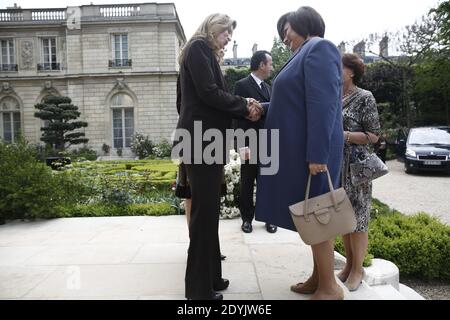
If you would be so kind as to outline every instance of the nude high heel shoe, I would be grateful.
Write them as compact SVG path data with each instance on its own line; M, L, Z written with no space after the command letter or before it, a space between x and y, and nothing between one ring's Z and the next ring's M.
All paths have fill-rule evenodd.
M346 279L347 281L348 275L346 275L342 272L345 270L342 270L336 275L339 280L343 283L345 283Z
M359 287L365 277L365 271L364 268L362 274L360 278L353 282L345 281L344 285L347 287L350 292L356 291Z

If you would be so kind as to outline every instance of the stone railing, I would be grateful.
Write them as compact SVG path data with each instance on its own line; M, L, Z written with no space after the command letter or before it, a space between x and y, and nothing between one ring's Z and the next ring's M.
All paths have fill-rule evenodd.
M60 21L66 19L66 9L6 9L2 9L0 12L0 22L10 22L33 21Z
M23 21L24 19L23 13L22 10L11 9L9 10L0 10L0 22L6 21L4 22L15 21Z
M107 6L102 6L99 8L100 12L100 15L104 17L123 17L136 16L140 15L140 13L141 9L139 5L111 5Z
M24 22L28 23L33 22L40 23L44 22L57 23L67 19L70 15L72 8L77 8L77 18L86 21L112 20L116 19L121 20L128 18L135 19L141 19L157 17L174 18L178 18L173 4L169 3L142 3L140 4L127 4L105 5L86 5L77 7L59 8L35 9L23 9L17 7L6 9L0 9L0 24L5 23L19 23Z
M65 20L66 18L66 9L33 9L31 13L31 17L32 21L46 21Z

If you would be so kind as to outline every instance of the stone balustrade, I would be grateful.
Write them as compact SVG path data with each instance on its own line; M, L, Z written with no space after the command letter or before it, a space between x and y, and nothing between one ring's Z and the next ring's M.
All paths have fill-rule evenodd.
M128 4L106 5L88 5L77 7L80 14L81 21L98 20L104 20L121 19L129 17L135 18L138 17L172 17L176 19L177 15L173 5L174 4L141 3L143 4ZM74 7L62 8L40 9L22 9L18 7L6 9L0 9L0 25L11 23L39 23L46 22L50 23L54 22L59 23L68 18L68 9Z

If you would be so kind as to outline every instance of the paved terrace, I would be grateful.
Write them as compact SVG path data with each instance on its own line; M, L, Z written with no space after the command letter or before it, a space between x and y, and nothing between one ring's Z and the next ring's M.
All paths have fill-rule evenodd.
M188 243L188 233L184 215L164 217L114 217L57 219L29 222L13 221L0 227L0 299L184 299L184 277ZM275 234L267 233L262 223L255 222L253 234L244 234L240 229L240 219L220 221L220 232L222 251L228 258L223 263L223 276L231 281L230 287L224 292L224 299L271 300L309 299L309 296L297 294L289 291L290 285L307 279L312 269L312 257L310 248L303 243L297 233L281 229ZM346 299L384 299L364 283L356 293L346 292ZM386 298L403 298L395 295Z

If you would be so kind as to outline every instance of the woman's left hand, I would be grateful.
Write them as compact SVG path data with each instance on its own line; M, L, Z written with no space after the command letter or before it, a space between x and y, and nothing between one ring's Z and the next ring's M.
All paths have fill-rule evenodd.
M320 164L310 163L309 166L310 173L311 175L315 175L319 173L326 172L328 169L326 164Z

